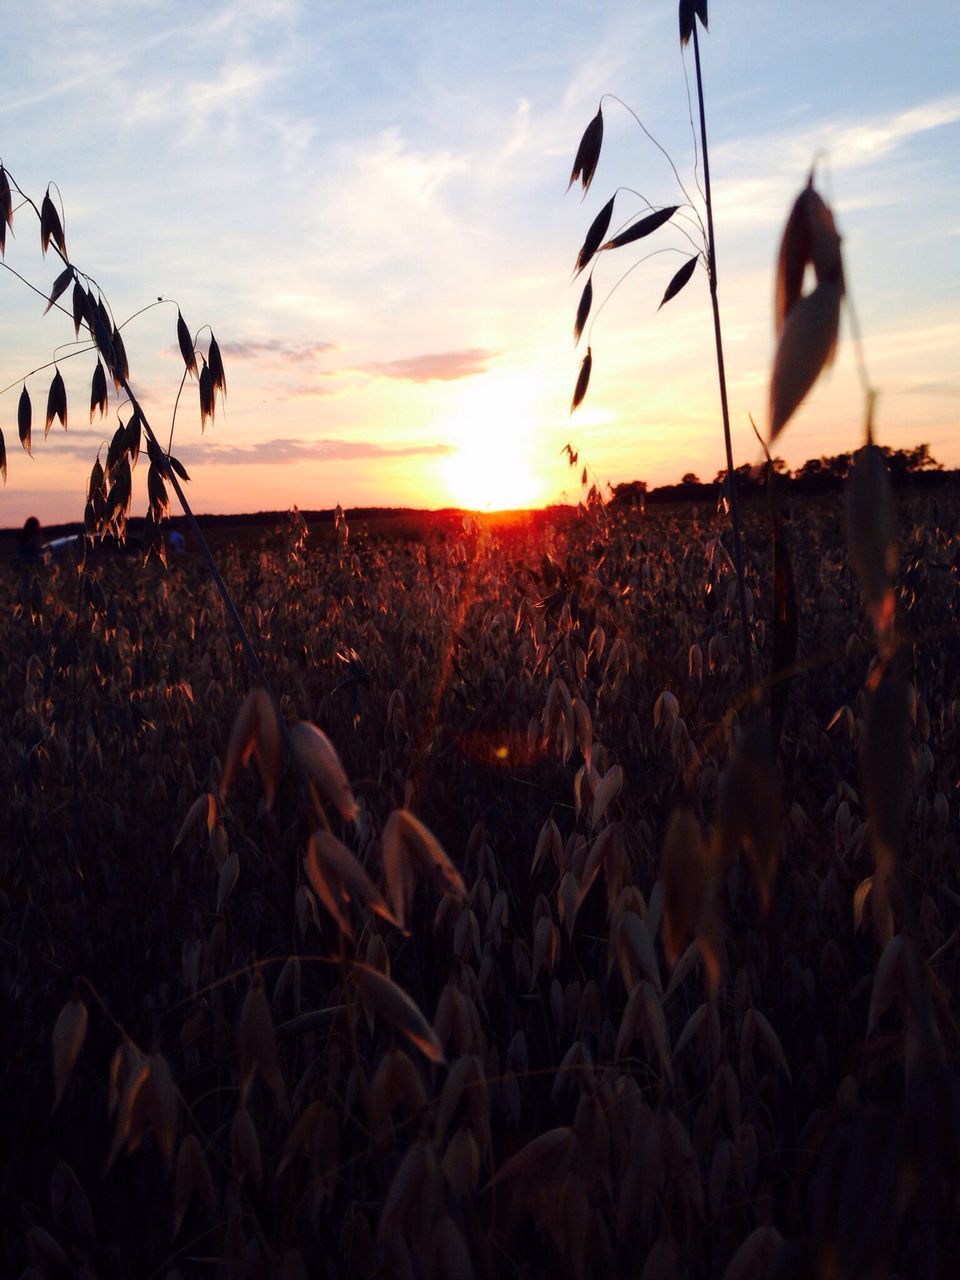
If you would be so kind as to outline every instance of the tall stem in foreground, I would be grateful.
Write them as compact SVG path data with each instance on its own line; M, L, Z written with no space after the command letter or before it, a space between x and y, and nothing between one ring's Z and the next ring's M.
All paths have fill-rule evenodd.
M731 517L734 540L734 557L737 575L739 606L743 644L743 656L747 686L752 695L754 682L752 656L746 604L744 567L737 483L734 469L717 286L716 259L710 175L697 22L693 21L693 39L704 176L704 195L707 215L708 255L708 275L714 326L717 366L726 457Z

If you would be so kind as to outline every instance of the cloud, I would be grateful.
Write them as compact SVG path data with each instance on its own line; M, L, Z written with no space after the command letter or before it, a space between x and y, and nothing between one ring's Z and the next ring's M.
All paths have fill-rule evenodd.
M278 401L291 401L317 399L337 394L338 389L324 384L301 383L276 392L274 397Z
M940 381L929 381L900 388L901 394L915 395L931 395L951 398L960 397L960 382Z
M250 360L274 356L292 363L306 363L333 349L333 344L329 342L315 342L292 347L279 339L243 340L226 341L219 344L222 356L235 360Z
M465 350L427 354L384 362L373 363L364 366L365 370L381 377L420 383L434 381L453 381L485 372L489 361L500 353L482 348L470 348Z
M816 155L826 155L833 173L849 175L843 187L843 209L887 206L907 198L902 188L889 181L879 184L874 176L855 183L851 176L890 158L907 143L922 134L960 121L960 94L933 99L901 111L879 112L867 120L811 121L790 131L747 133L715 147L712 166L719 173L739 176L718 181L715 211L726 225L763 226L775 222L784 214L784 192L787 181L796 186Z
M453 452L453 446L444 443L385 446L369 441L353 441L338 439L279 438L271 441L262 441L250 446L217 446L205 450L198 447L190 447L180 455L182 461L215 465L284 465L294 463L421 456L441 456Z
M203 465L284 465L298 463L423 456L443 456L455 452L454 446L444 443L381 445L371 441L355 441L331 438L318 439L281 437L273 440L260 441L248 446L236 445L188 445L175 449L175 456L188 467ZM84 440L57 438L52 451L59 455L80 456L92 463L98 442L89 436ZM141 458L146 461L145 449Z
M864 124L841 126L831 137L828 133L828 145L832 161L838 167L872 163L903 143L922 133L957 122L960 118L960 95L954 95L923 103L890 115L880 116Z

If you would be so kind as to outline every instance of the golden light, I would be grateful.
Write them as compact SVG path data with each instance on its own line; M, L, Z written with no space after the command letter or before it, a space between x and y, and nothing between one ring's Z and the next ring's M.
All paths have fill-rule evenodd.
M528 372L505 370L491 372L481 379L472 379L464 384L458 400L442 427L443 436L455 449L440 465L440 481L451 505L478 511L521 509L543 505L547 494L546 460L535 457L534 425L538 416L539 384Z

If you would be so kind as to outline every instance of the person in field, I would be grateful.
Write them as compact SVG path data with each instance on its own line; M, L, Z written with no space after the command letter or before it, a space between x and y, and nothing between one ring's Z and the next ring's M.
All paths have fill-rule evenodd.
M42 558L42 532L39 520L34 516L29 516L25 522L19 536L18 545L18 557L22 563L38 563Z

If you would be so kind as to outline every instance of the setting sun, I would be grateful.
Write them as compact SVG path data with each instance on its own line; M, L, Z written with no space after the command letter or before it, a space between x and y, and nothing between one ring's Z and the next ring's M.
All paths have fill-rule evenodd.
M538 388L529 376L515 371L493 373L462 388L448 421L443 424L443 433L455 451L441 463L440 482L450 504L473 510L499 510L536 507L545 501L546 484L534 453L533 425L537 416Z

